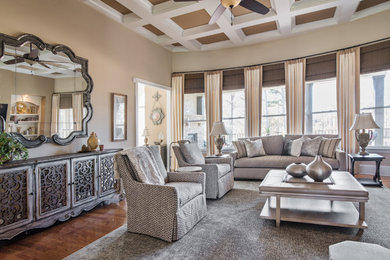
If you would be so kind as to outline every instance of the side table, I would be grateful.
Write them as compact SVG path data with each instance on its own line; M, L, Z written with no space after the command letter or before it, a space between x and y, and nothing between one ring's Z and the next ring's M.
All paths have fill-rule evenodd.
M351 173L354 177L354 170L355 162L358 161L375 161L376 163L376 170L373 179L357 179L362 185L371 186L378 186L382 187L383 185L380 176L380 165L382 161L385 157L381 155L373 153L367 155L353 154L348 154L349 157L351 161Z

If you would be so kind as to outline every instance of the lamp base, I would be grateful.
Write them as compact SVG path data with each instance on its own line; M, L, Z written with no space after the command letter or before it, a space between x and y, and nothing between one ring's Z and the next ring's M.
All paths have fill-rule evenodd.
M218 136L215 141L218 152L216 155L217 156L222 156L222 152L221 151L225 142L224 138L220 136Z
M366 150L366 148L371 140L372 140L372 132L370 129L367 134L366 132L358 133L356 131L355 135L360 147L361 147L360 155L369 155L369 154Z
M360 150L359 155L364 155L362 156L366 155L369 155L370 153L366 151L361 151Z

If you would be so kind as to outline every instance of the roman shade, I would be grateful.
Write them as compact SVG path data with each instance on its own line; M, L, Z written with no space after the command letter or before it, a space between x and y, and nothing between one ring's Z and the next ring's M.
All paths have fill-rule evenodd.
M320 80L330 78L335 78L336 76L336 53L331 53L333 54L329 54L306 59L306 81Z
M231 90L244 89L244 69L238 69L236 70L228 70L223 72L223 90Z
M360 73L364 74L365 73L369 73L378 71L389 70L390 68L390 40L382 42L363 47L360 48Z
M264 87L268 87L284 85L285 83L285 70L284 63L276 63L278 64L267 65L263 66L263 82L262 86Z
M195 74L187 74L184 76L185 80L184 81L184 94L200 93L204 93L205 92L204 85L204 73L197 73Z

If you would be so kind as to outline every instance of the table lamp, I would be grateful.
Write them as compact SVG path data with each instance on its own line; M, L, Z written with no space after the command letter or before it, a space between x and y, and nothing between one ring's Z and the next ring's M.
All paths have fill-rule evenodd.
M215 122L212 129L210 133L210 136L214 136L216 137L215 140L216 146L218 150L218 154L215 155L217 156L221 156L222 154L221 150L225 142L225 140L223 136L228 134L225 127L223 122L221 121L217 122Z
M142 136L144 136L144 142L145 146L148 146L148 136L150 136L150 133L148 128L144 128L144 130Z
M361 114L356 114L354 120L352 127L351 126L350 131L355 130L355 136L358 143L361 148L360 155L366 155L370 154L366 151L366 148L373 137L373 132L372 130L368 130L366 133L366 129L376 129L380 128L376 123L373 118L371 113L359 113Z

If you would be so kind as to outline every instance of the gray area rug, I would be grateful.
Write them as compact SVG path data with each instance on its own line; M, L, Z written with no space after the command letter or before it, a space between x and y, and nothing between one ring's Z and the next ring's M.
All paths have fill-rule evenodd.
M169 243L148 236L130 233L126 231L126 226L121 227L71 255L65 259L190 259L328 259L328 246L346 240L352 240L375 243L390 249L390 225L388 221L390 214L390 189L369 188L370 199L366 206L366 221L369 227L363 233L357 229L333 227L296 223L282 222L280 229L275 228L275 221L259 219L259 214L266 200L258 195L258 182L235 181L235 188L219 200L208 200L208 215L193 228L187 235L177 242Z

